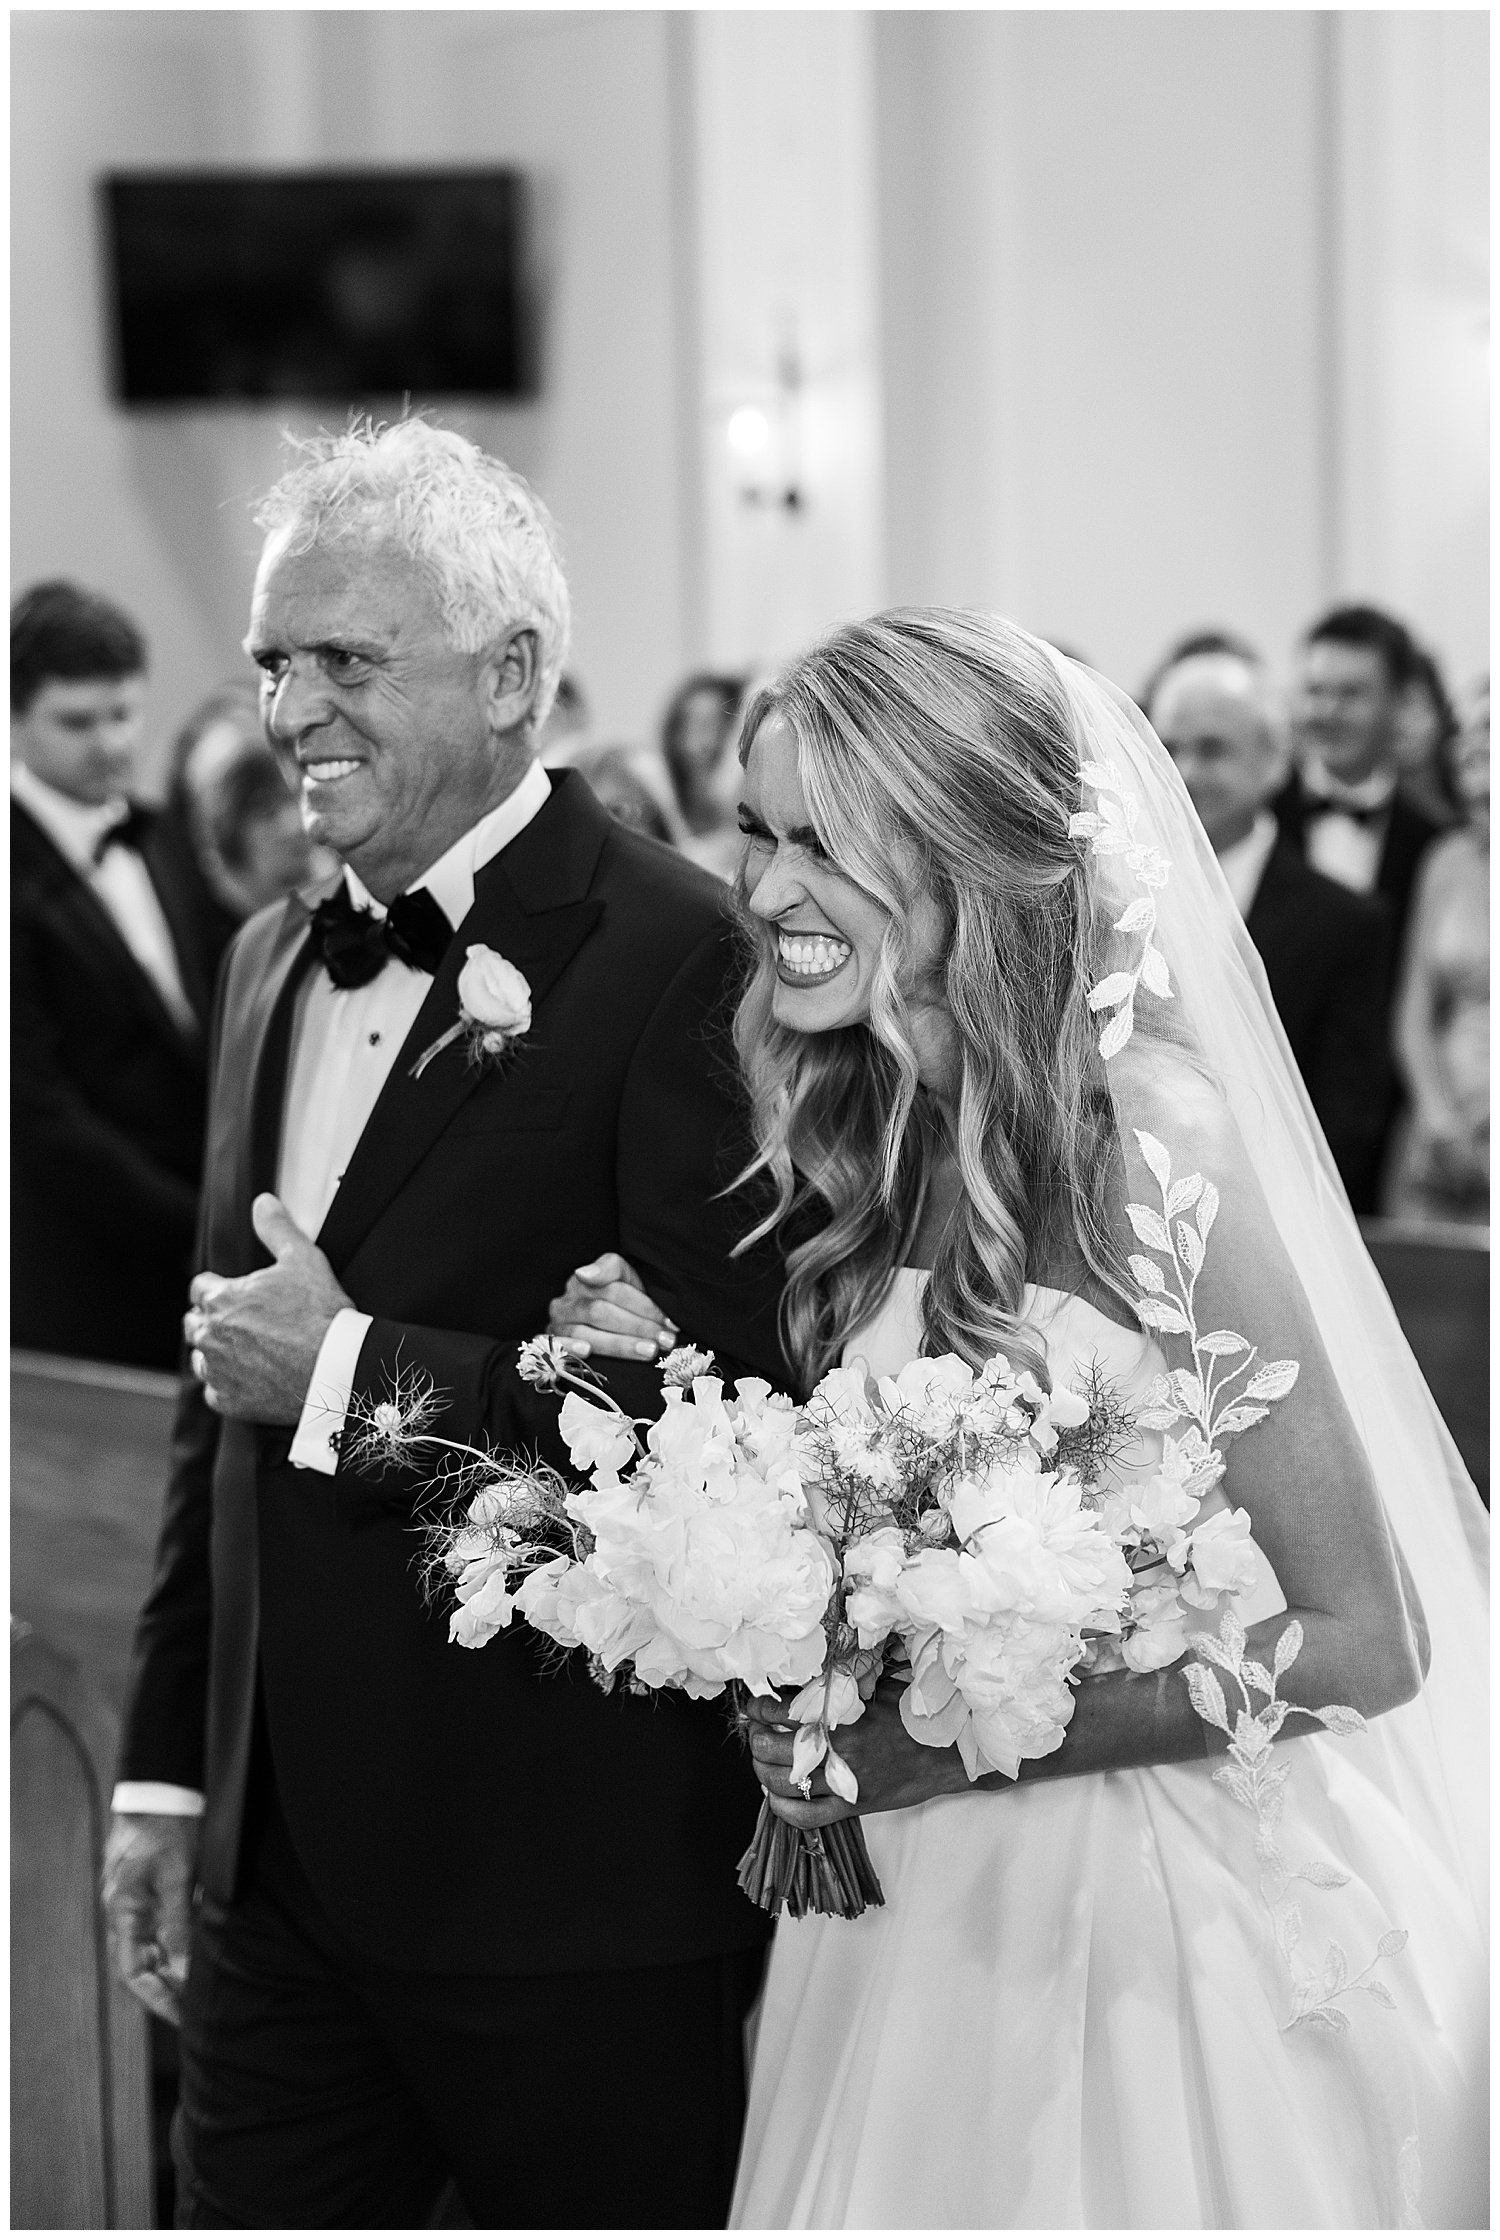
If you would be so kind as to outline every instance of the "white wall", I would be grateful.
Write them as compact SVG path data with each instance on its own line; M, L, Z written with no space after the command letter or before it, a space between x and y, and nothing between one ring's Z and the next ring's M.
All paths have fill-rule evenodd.
M702 633L712 662L731 669L775 663L833 622L875 609L883 598L884 542L873 24L867 12L725 10L692 18L696 286L704 587ZM732 415L746 408L762 415L769 439L761 453L737 458L727 437ZM774 496L792 487L799 506L747 501L746 489Z
M1318 606L1346 594L1376 597L1411 619L1460 676L1482 658L1486 609L1486 18L1433 11L936 11L876 17L880 121L890 591L897 597L992 605L1081 651L1128 687L1174 634L1209 621L1238 626L1280 660Z
M1315 22L1305 13L941 12L880 16L891 582L896 596L993 606L1076 649L1127 685L1138 681L1168 637L1194 624L1230 620L1278 650L1318 598L1318 329L1315 314Z
M1180 628L1228 620L1280 655L1324 599L1361 592L1411 615L1461 676L1481 660L1486 628L1486 21L1481 13L1250 11L26 11L12 17L14 578L73 572L137 611L156 647L155 725L164 738L200 692L236 667L257 540L244 501L275 474L278 425L312 425L308 411L122 411L108 399L92 181L112 164L490 161L519 164L533 181L545 386L534 404L446 415L532 476L560 518L577 603L577 664L606 730L643 735L689 664L773 657L836 616L892 597L991 604L1076 647L1129 685ZM727 407L767 377L784 328L795 329L808 380L800 410L809 513L794 521L738 504L722 444Z
M545 383L539 402L501 411L442 410L442 417L499 451L533 479L561 522L576 608L576 664L605 728L643 734L689 657L684 616L668 26L660 13L33 13L13 16L13 581L67 572L119 599L144 622L154 649L153 725L163 742L195 699L238 666L257 541L244 501L276 473L278 429L341 416L296 409L122 410L109 399L92 181L112 165L391 160L518 163L534 180Z
M1444 649L1460 683L1487 663L1489 632L1488 16L1484 13L1345 13L1337 19L1339 75L1337 218L1341 252L1338 476L1342 533L1337 560L1340 591L1381 596Z

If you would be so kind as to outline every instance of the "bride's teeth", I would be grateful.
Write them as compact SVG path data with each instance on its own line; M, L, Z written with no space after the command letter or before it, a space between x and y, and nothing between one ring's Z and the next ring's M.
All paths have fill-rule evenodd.
M832 972L844 963L851 953L851 945L844 941L819 935L801 937L784 934L779 937L779 957L782 964L791 972L813 978Z

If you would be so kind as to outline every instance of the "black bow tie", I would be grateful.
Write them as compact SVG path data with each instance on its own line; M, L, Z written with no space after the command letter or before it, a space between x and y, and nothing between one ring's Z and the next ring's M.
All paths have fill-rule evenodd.
M428 890L421 888L397 898L383 918L354 904L342 880L334 894L320 903L311 920L310 936L336 988L356 988L367 984L378 975L392 956L425 973L435 974L452 939L453 930L443 910Z
M132 805L125 816L106 829L94 843L92 854L95 865L102 863L107 853L117 845L138 851L151 822L150 813L138 806Z
M1389 816L1391 808L1390 800L1374 805L1358 805L1335 797L1309 794L1307 814L1310 820L1330 815L1338 815L1367 828L1383 825Z

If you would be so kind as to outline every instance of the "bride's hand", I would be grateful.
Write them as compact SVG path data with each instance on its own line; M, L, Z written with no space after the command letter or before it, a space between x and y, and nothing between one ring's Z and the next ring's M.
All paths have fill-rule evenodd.
M574 1270L563 1294L550 1302L549 1333L580 1341L591 1355L603 1355L630 1360L648 1360L673 1349L678 1341L676 1328L642 1289L639 1274L617 1253L610 1252Z
M752 1759L770 1809L777 1817L799 1827L816 1827L856 1815L903 1809L938 1796L971 1788L957 1748L938 1749L912 1740L900 1719L899 1705L905 1682L885 1675L859 1721L833 1729L832 1746L855 1772L860 1793L851 1805L830 1792L821 1766L812 1775L810 1800L791 1781L794 1729L786 1722L784 1704L775 1697L754 1698L747 1711Z

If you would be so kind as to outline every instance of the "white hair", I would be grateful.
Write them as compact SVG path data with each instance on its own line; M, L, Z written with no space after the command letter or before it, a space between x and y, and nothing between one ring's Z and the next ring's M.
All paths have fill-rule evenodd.
M410 557L434 588L448 642L459 652L482 655L518 626L530 627L537 639L539 683L529 718L534 732L547 717L566 661L571 631L570 603L554 525L544 505L521 476L459 434L413 417L382 427L369 419L355 420L344 433L284 438L295 459L254 510L254 521L270 536L284 536L294 552L346 539L387 540Z
M1282 700L1265 665L1257 659L1227 648L1185 654L1165 671L1152 694L1149 719L1159 731L1169 702L1182 688L1207 687L1248 706L1260 725L1265 744L1280 759L1288 753L1287 724Z

